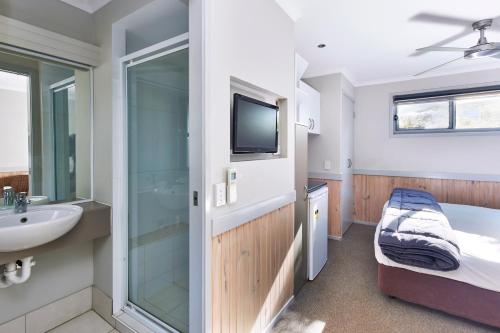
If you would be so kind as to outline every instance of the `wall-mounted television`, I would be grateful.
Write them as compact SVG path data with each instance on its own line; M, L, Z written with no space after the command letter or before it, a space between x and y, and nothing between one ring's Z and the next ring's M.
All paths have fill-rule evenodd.
M236 93L233 100L232 149L233 154L264 153L278 153L278 106L266 103L265 102Z

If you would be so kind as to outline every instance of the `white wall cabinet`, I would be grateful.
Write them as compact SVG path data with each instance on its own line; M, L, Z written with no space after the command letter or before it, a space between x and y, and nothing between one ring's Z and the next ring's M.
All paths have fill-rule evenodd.
M298 122L305 124L308 128L310 134L320 134L320 93L309 85L302 81L299 81L298 88L298 114L297 116Z

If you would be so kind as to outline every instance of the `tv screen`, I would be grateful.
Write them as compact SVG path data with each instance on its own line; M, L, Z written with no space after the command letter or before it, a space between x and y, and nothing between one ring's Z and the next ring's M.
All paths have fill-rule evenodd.
M240 94L234 94L233 107L233 153L237 154L248 153L276 153L278 150L278 131L277 127L278 115L278 107Z

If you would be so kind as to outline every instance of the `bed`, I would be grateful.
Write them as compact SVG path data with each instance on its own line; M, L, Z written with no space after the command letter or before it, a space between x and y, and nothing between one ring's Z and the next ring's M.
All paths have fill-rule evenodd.
M461 259L460 266L457 270L445 272L404 265L394 262L383 254L378 244L378 237L380 229L380 223L377 227L374 242L376 258L379 264L378 271L378 284L381 291L386 294L403 300L437 309L448 313L486 324L500 328L500 210L471 206L440 203L444 214L448 217L451 227L455 230L461 252Z

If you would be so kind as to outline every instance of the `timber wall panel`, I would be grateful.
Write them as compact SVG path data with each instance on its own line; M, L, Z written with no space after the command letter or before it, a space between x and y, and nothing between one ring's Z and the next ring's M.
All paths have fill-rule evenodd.
M393 189L397 187L411 188L424 190L433 194L439 202L479 206L497 209L500 209L500 182L460 180L408 177L385 176L363 175L354 175L354 221L378 223L381 217L382 210L385 203L388 199Z
M328 197L328 235L339 237L341 237L343 232L342 231L341 200L341 189L342 181L338 180L321 179L313 178L311 179L316 180L321 180L327 182L329 199Z
M29 192L29 176L28 172L0 172L0 197L3 196L3 186L12 186L16 192Z
M234 332L262 332L275 316L293 295L294 264L293 255L294 204L290 204L263 216L217 236L212 239L212 329L213 333Z

